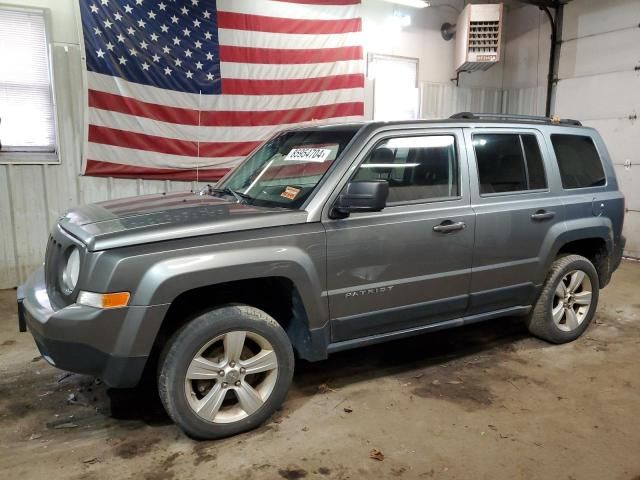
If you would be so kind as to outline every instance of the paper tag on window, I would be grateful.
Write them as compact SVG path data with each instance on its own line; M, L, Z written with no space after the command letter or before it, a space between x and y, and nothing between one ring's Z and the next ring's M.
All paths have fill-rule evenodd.
M331 149L315 148L293 148L287 155L284 160L287 161L314 162L318 162L320 163L325 161L331 153Z
M290 200L294 200L300 191L300 189L294 187L288 186L287 186L284 191L279 195Z

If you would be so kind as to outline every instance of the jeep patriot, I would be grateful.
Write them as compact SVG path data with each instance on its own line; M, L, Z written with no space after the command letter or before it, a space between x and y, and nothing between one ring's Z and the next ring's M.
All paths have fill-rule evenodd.
M17 290L20 330L29 330L45 360L61 369L99 376L111 387L134 387L146 372L157 373L158 393L170 417L189 435L199 439L224 437L254 428L269 418L285 399L294 371L294 356L310 361L324 360L332 352L505 316L521 316L532 334L553 344L573 341L587 329L597 308L599 289L604 288L620 262L625 241L621 234L625 207L610 158L599 134L575 121L516 116L463 113L446 120L378 122L303 127L277 133L215 185L198 192L171 193L116 200L74 208L60 218L49 236L44 265Z

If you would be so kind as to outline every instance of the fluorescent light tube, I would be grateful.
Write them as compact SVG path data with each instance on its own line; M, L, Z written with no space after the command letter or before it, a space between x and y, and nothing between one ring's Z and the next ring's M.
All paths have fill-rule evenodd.
M387 2L415 8L425 8L430 6L430 2L421 0L383 0Z

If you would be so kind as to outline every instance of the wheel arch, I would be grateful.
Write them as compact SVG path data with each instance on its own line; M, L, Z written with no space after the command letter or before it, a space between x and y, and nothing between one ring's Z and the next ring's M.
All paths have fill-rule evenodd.
M558 256L565 254L578 254L590 260L596 269L599 279L599 287L604 288L610 280L611 272L611 268L610 261L613 248L613 233L610 225L607 225L598 218L600 224L577 226L574 229L570 224L568 229L556 238L545 264L545 271L548 271L551 264Z

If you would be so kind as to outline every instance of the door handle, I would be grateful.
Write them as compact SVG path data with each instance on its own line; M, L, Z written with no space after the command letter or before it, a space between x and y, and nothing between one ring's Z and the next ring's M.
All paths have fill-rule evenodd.
M440 233L447 233L459 230L466 228L466 224L463 222L458 222L454 223L448 220L438 225L434 226L433 230Z
M555 212L543 210L538 210L533 214L531 215L531 219L535 221L539 221L551 219L555 216Z

